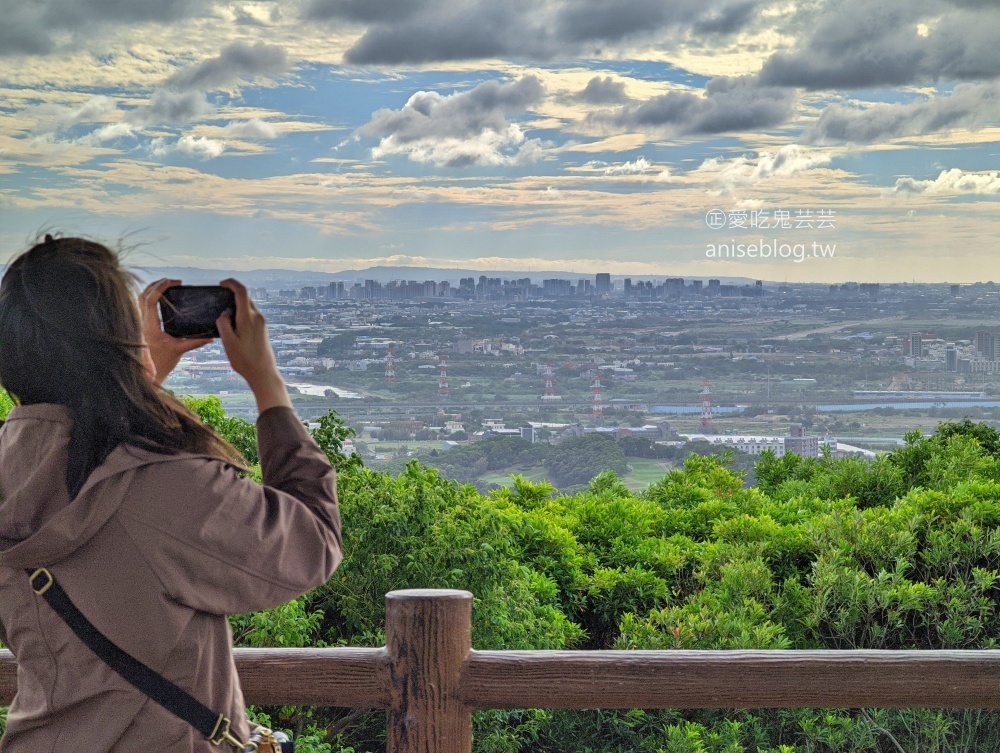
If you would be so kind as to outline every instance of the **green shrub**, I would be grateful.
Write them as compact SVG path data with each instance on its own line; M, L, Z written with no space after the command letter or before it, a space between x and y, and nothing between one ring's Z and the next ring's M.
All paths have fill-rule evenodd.
M757 488L747 488L723 457L695 454L643 493L630 493L615 472L592 464L576 494L559 494L552 485L515 478L513 486L485 495L412 462L395 475L375 472L341 453L349 429L330 411L313 434L338 468L338 488L344 525L345 561L329 583L277 610L231 618L241 646L380 645L384 642L384 593L401 588L461 588L474 593L473 640L476 648L771 649L857 648L922 649L997 647L1000 619L1000 434L970 421L943 425L933 438L908 434L907 445L874 461L763 455L756 467ZM473 715L476 753L601 751L794 753L1000 750L1000 715L988 711L865 709L652 710L488 710ZM384 750L384 713L287 707L252 710L296 732L305 753ZM225 417L216 398L188 402L251 460L252 424ZM515 440L480 450L475 462L507 461L525 448ZM603 453L616 443L587 435L581 445Z

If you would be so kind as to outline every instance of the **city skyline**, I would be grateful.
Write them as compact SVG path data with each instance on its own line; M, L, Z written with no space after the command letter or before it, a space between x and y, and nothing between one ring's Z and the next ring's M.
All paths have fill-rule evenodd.
M588 295L598 296L596 278L602 274L610 274L610 294L622 294L626 281L647 282L662 286L676 283L709 285L710 281L735 287L761 285L771 288L804 286L855 291L878 290L882 285L888 290L909 286L947 286L956 295L966 289L1000 285L992 280L980 280L969 283L955 283L948 281L915 282L908 280L880 280L873 282L853 280L823 281L795 281L737 276L702 274L679 276L667 274L634 275L609 273L593 273L551 270L540 273L514 269L504 270L476 270L464 268L420 267L376 267L332 271L271 268L236 270L221 268L136 266L128 263L128 256L125 263L143 281L149 282L166 277L182 279L184 284L214 284L226 275L247 281L248 286L275 290L288 287L325 286L334 281L349 285L373 280L379 284L434 283L448 282L457 288L463 278L471 278L476 283L486 280L507 284L527 281L538 286L548 280L577 284L586 282Z
M29 5L0 0L6 23L0 34L0 263L22 250L41 231L81 234L135 248L130 255L137 264L239 270L270 268L332 272L382 265L476 270L493 277L511 272L659 277L744 278L796 282L972 282L1000 278L994 254L1000 234L1000 59L990 33L1000 21L1000 6L966 0L860 2L758 0L613 4L571 0L496 5L480 0L421 2L326 0L230 3L168 1L121 6L102 0L47 0Z

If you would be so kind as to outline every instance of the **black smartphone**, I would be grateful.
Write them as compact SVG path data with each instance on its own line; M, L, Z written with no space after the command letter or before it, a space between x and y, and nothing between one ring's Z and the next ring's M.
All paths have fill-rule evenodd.
M180 338L216 338L220 336L215 322L222 314L228 312L235 327L235 296L230 289L219 286L180 286L168 287L162 295L159 302L164 331L169 335Z

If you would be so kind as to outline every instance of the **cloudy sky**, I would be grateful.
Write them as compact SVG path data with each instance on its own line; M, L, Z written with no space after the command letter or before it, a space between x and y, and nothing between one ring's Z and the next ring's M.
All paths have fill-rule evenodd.
M744 276L771 280L1000 281L1000 1L984 0L303 0L234 3L187 0L0 0L0 261L21 250L36 233L49 230L138 244L145 263L236 269L275 268L337 270L381 264L643 275ZM756 258L727 258L726 245L762 246Z

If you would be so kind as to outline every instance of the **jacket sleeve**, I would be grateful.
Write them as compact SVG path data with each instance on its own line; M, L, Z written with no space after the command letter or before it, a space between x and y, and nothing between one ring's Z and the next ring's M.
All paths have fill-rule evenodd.
M151 502L125 517L126 529L160 579L166 592L175 600L191 608L217 614L234 614L276 607L326 582L342 559L341 532L334 469L291 408L274 407L260 415L256 424L264 485L240 476L228 463L207 458L155 464L146 470Z

